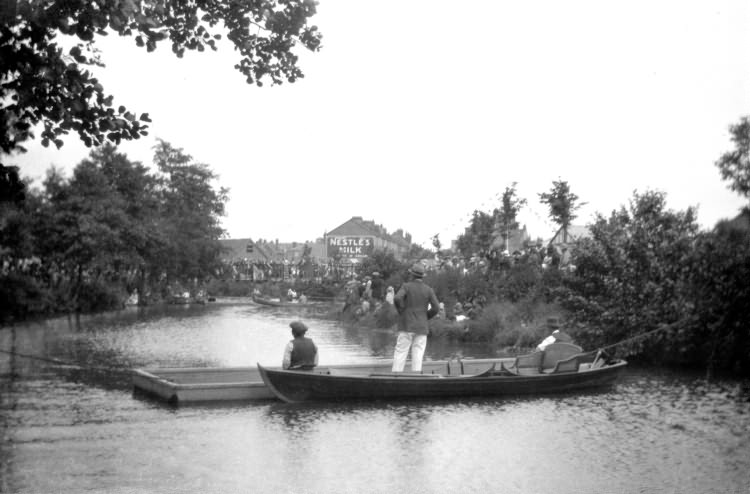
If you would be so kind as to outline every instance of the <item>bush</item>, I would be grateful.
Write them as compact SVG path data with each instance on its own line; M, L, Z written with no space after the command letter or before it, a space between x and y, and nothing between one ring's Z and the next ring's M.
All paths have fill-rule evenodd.
M90 312L116 309L120 309L124 307L124 302L129 297L123 286L109 284L99 281L91 281L85 283L80 286L77 294L76 306L76 310L83 312Z
M562 313L557 306L541 302L535 302L531 299L525 299L516 303L505 302L493 303L487 306L478 320L472 323L469 332L482 340L486 338L501 346L519 348L525 348L534 347L551 332L546 322L551 318L558 318Z
M207 294L211 296L226 297L248 297L251 295L254 284L252 282L227 280L218 280L214 279L209 282L206 288Z
M34 278L18 273L12 272L4 276L0 276L0 320L7 320L42 314L50 311L52 308L48 293L39 286L39 282Z

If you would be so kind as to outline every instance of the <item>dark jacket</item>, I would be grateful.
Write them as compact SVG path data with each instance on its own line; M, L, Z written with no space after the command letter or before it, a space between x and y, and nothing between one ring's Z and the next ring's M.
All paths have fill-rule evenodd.
M291 354L290 369L301 368L311 368L315 366L315 357L317 353L317 349L312 339L305 337L299 337L292 340L293 345L293 349Z
M372 280L371 288L372 298L382 301L385 296L385 290L384 281L382 278L375 276Z
M417 279L403 284L396 294L394 300L394 304L399 312L398 327L399 331L413 332L417 334L428 334L428 320L435 316L438 312L439 308L439 302L432 288L427 285L420 279Z

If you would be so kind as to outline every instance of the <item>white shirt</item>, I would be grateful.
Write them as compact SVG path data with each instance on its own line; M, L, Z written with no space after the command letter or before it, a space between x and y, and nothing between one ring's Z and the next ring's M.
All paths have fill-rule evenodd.
M541 342L537 347L538 350L543 350L549 345L555 342L556 340L555 336L554 335L550 335Z

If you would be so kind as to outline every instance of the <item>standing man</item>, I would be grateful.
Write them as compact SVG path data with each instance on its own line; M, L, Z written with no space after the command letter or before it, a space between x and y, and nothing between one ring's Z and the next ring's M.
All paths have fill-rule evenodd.
M384 281L381 277L379 271L372 272L372 283L371 288L372 294L372 298L375 299L376 304L382 303L384 299L385 295L385 290Z
M408 271L412 279L401 286L394 298L394 303L399 313L398 324L398 335L394 355L392 372L403 372L407 354L411 347L411 370L415 372L421 372L423 356L426 348L428 328L428 321L438 313L439 303L433 289L424 283L422 279L425 273L424 267L420 263L416 263Z

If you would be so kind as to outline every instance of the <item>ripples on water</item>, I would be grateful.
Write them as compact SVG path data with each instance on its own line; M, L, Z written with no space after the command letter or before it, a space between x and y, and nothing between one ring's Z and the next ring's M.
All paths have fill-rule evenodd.
M387 403L289 405L273 402L176 408L132 397L128 379L117 373L87 372L50 363L0 355L3 433L0 449L0 492L114 492L453 492L746 492L750 491L750 388L747 381L717 379L707 384L699 375L631 368L614 388L590 393L507 399L404 401ZM256 361L277 366L281 350L289 338L288 321L304 315L240 305L178 310L138 312L73 320L64 319L0 332L0 347L90 365L134 366L251 365ZM326 363L388 358L392 350L393 334L344 329L329 321L307 319ZM471 353L471 348L435 348L437 359L453 352Z

